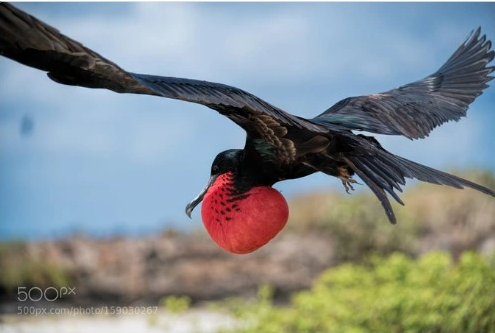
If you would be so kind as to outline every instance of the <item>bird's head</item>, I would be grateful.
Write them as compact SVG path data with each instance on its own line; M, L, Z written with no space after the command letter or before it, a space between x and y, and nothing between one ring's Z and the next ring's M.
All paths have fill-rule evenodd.
M186 213L191 219L191 215L194 209L203 199L208 190L215 182L219 176L227 174L232 174L232 176L238 175L243 152L243 151L239 149L232 149L221 152L217 155L212 164L211 169L210 177L205 188L186 206Z
M201 213L203 222L209 234L218 245L229 252L238 253L249 253L264 245L274 237L285 225L288 219L288 205L282 195L276 190L269 186L254 186L253 175L256 170L243 170L243 150L227 150L217 155L212 165L210 178L205 188L186 207L186 213L190 218L193 209L203 200Z

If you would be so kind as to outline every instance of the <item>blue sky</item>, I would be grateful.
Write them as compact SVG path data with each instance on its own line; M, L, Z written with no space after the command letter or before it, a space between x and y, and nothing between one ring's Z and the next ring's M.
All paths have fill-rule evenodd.
M141 73L202 79L233 85L248 91L285 110L304 117L315 116L344 97L380 92L424 77L438 69L472 30L480 26L490 39L495 40L495 3L124 3L17 3L18 7L36 16L130 71ZM47 78L45 73L24 66L0 57L0 239L57 237L77 230L95 235L150 233L168 226L186 229L202 227L198 208L190 221L184 213L184 207L203 187L208 177L211 163L218 152L231 148L242 148L245 138L243 130L206 107L154 97L116 94L111 92L58 85ZM411 142L404 138L379 136L381 143L392 152L437 168L464 168L479 167L495 171L495 159L493 153L495 113L495 88L491 87L471 106L467 117L460 122L447 124L433 132L428 139ZM288 198L301 193L325 189L343 190L339 180L321 174L275 185Z

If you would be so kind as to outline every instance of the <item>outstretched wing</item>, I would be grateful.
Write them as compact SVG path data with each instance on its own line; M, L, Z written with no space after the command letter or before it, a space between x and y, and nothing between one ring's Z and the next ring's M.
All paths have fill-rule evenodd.
M360 130L383 134L403 135L411 139L425 138L436 127L450 120L458 121L461 117L465 116L469 105L488 87L486 83L492 79L489 75L495 68L486 66L494 57L494 53L491 49L491 42L486 40L486 35L481 36L479 28L467 38L467 39L438 71L422 80L383 93L347 98L339 102L312 120L319 123L328 124L349 130Z
M249 137L257 140L264 151L268 145L275 158L284 158L284 162L289 162L294 155L294 144L291 140L284 138L291 128L316 132L329 132L325 127L287 113L255 96L240 89L222 84L188 79L137 74L126 71L104 57L62 34L54 28L7 3L0 3L0 54L29 66L47 71L50 78L58 83L93 88L104 88L120 93L146 94L181 100L205 105L228 117L247 131Z

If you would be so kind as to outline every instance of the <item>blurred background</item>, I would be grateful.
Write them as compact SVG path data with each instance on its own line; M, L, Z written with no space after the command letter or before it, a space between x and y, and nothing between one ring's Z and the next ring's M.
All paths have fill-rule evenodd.
M240 256L223 253L206 235L198 211L190 221L184 213L185 206L205 185L214 156L225 149L244 147L245 134L238 126L206 107L149 96L121 95L107 91L64 86L49 80L44 73L1 57L0 66L0 313L13 315L18 310L18 287L77 286L78 293L64 302L34 303L29 306L160 305L171 311L233 296L254 300L255 311L240 302L226 306L240 310L235 313L269 313L270 318L285 318L272 302L302 313L292 293L312 287L321 273L346 262L372 267L366 260L371 253L386 257L399 251L412 259L438 249L450 254L450 259L430 259L436 264L451 261L452 268L467 250L477 251L488 282L493 276L492 253L495 247L495 200L469 190L462 191L411 182L403 196L406 207L395 207L400 224L391 227L379 203L363 185L351 196L345 194L340 181L321 174L275 185L289 200L291 215L288 225L275 240L256 253ZM139 73L192 78L228 84L244 89L289 112L305 117L315 116L345 97L381 92L422 78L437 70L473 30L480 26L489 39L495 39L495 4L489 3L108 3L17 3L16 6L53 26L127 70ZM394 153L495 188L495 160L493 152L495 113L495 89L491 86L471 106L466 119L437 128L426 140L414 141L397 137L377 136L384 147ZM291 323L263 318L263 322L286 331L329 331L329 323ZM493 314L494 305L488 301L478 311ZM145 320L146 329L157 330L156 318ZM484 279L473 283L486 293ZM232 313L224 314L226 319L212 321L231 323ZM369 330L392 330L388 327L368 326ZM255 331L269 331L269 327L257 327Z

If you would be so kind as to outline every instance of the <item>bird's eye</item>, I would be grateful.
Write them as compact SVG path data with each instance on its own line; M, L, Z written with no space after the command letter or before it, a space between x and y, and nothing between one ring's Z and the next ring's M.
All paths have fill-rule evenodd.
M218 172L219 168L217 165L213 165L212 168L212 174L214 174Z

